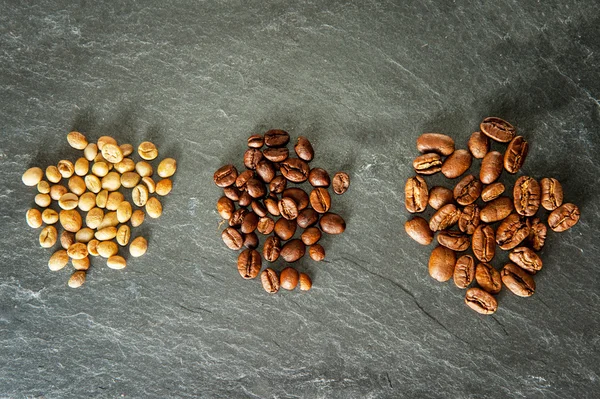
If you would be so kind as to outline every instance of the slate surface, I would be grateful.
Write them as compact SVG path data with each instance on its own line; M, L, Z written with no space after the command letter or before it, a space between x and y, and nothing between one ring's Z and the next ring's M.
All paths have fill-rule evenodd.
M405 1L269 1L82 2L52 1L20 2L4 0L0 9L0 342L0 398L166 397L241 398L470 398L478 397L588 398L600 396L599 244L594 239L600 223L599 187L600 79L599 5L597 1ZM583 221L568 233L550 234L542 255L546 266L536 278L538 290L530 300L500 293L500 310L492 317L481 317L464 307L462 290L429 279L426 266L430 250L408 239L402 227L408 216L402 205L404 181L410 176L416 137L425 130L451 133L462 148L483 117L495 114L513 122L532 145L523 173L537 177L554 176L563 183L566 200L579 204ZM20 184L24 169L79 156L64 140L70 129L79 129L92 138L109 133L124 142L155 141L162 155L179 159L174 192L164 200L164 216L139 228L151 241L146 257L130 260L125 271L112 271L95 258L84 289L70 289L65 285L71 270L51 273L45 263L52 252L37 246L38 230L29 229L23 219L36 191ZM328 262L301 261L297 267L312 274L315 286L310 293L288 292L269 297L257 281L242 281L235 267L236 255L223 246L214 204L221 192L210 182L215 169L232 160L239 166L246 136L275 126L309 138L318 152L314 165L350 172L353 186L345 196L335 198L334 208L347 219L348 229L343 236L324 238Z

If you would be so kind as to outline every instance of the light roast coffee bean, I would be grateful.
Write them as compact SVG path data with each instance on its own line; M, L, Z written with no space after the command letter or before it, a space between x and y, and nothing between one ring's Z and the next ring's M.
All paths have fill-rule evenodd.
M269 147L281 147L287 145L289 141L290 137L288 133L282 130L278 129L273 129L266 132L264 136L264 143Z
M528 144L526 140L521 136L516 136L509 144L507 149L504 155L504 167L509 173L514 174L518 172L522 166L528 153Z
M419 213L425 211L429 197L427 184L421 176L415 176L407 180L405 187L405 205L407 210L411 213Z
M438 210L432 217L429 223L430 230L434 232L441 230L445 230L457 223L459 219L461 212L454 204L447 204Z
M340 234L344 232L346 227L346 224L343 218L337 214L328 212L322 215L319 222L322 231L328 234L335 235Z
M456 262L453 275L453 279L456 286L461 289L466 289L472 282L475 278L475 263L473 257L469 255L462 255Z
M481 164L480 173L480 179L483 184L490 184L497 180L500 176L503 168L503 156L500 152L496 151L491 151L484 157Z
M467 290L465 297L465 302L468 307L477 312L481 314L486 315L492 314L496 312L498 306L497 301L492 295L479 288L471 288Z
M517 247L510 252L509 256L510 260L529 273L534 274L538 271L542 269L543 264L541 259L532 249L525 247Z
M345 193L348 189L350 184L350 178L348 174L344 172L338 172L334 175L333 180L333 190L335 194L341 195Z
M547 227L539 218L535 218L531 220L527 218L527 224L530 228L528 239L529 244L534 250L539 251L543 248L546 239L547 233Z
M296 153L299 158L305 161L311 161L314 156L314 150L309 140L305 137L299 136L295 145L294 149Z
M275 262L279 258L281 249L281 240L276 236L271 236L267 238L263 247L263 255L265 259L269 262Z
M414 240L420 244L424 245L428 245L432 242L433 238L433 233L429 227L429 223L424 219L418 216L416 216L409 220L405 224L405 230L410 237Z
M232 227L227 227L222 233L222 239L227 247L233 250L237 250L241 249L244 241L242 235L236 230Z
M513 201L508 197L500 197L490 202L481 210L480 215L481 221L489 224L498 221L502 220L512 213L513 209Z
M325 257L325 251L323 247L319 244L314 244L309 247L309 255L311 259L318 262L322 261Z
M291 263L295 262L302 258L306 251L306 246L301 240L297 239L293 239L284 244L281 250L280 255L286 262Z
M309 175L310 169L307 163L301 159L295 158L288 158L280 163L280 171L285 178L292 182L297 183L301 183L307 180Z
M437 236L437 240L439 244L454 251L460 252L464 251L468 249L470 245L470 239L468 236L457 231L440 231Z
M454 152L455 146L454 140L450 137L446 135L437 133L423 133L417 140L417 149L423 153L434 152L444 156L447 156Z
M481 224L476 229L472 237L472 248L473 252L477 259L483 262L490 262L494 258L495 252L495 245L496 247L494 232L490 226Z
M562 232L567 230L574 226L579 221L580 217L580 213L579 208L575 205L571 203L565 203L556 209L549 215L548 220L548 224L551 229L556 232Z
M493 266L488 263L479 263L476 267L476 273L475 271L476 280L479 286L484 290L491 294L495 294L499 293L502 287L502 278L500 274Z
M431 175L436 173L440 171L442 166L442 160L440 155L436 153L426 153L415 158L413 162L413 167L416 173L424 175Z
M540 181L541 191L541 205L547 210L552 211L562 205L563 201L563 192L562 187L559 181L553 178L544 178Z
M514 205L515 209L520 215L529 216L533 216L539 208L541 197L541 191L538 182L534 179L528 176L521 176L515 183L513 190Z
M318 187L313 190L310 194L310 203L312 207L316 212L320 213L324 213L328 212L331 206L331 198L326 188Z
M474 203L478 199L480 195L482 190L482 186L481 182L476 179L473 175L467 175L458 182L453 191L454 197L457 203L464 206Z
M474 158L481 159L486 155L489 150L489 146L490 146L488 137L483 133L478 131L473 133L470 138L468 142L468 147L470 151Z
M454 271L454 267L456 263L456 259L454 251L442 246L438 246L431 253L428 265L429 273L431 277L440 282L444 282L452 278Z
M269 293L273 294L278 292L280 287L279 277L276 271L270 268L266 268L268 269L263 270L261 274L261 282L263 289Z
M493 200L499 197L505 190L505 185L499 182L497 182L487 186L483 189L481 194L481 198L484 202L488 202Z
M500 118L494 117L486 117L480 125L480 130L486 135L492 139L496 141L505 143L511 141L515 135L516 129L508 122Z
M444 162L441 168L442 174L447 178L452 179L456 178L460 176L464 173L470 168L472 161L472 157L468 150L460 149L453 152Z
M260 253L253 249L246 249L239 254L237 263L238 271L243 279L253 279L257 277L260 271L262 263Z
M533 278L522 269L513 264L510 263L505 265L501 273L502 283L514 294L521 297L530 297L535 291L535 283Z
M509 250L514 248L520 244L529 234L529 227L527 226L525 218L517 214L513 213L503 220L496 232L496 241L502 250Z
M226 187L230 186L235 183L238 174L236 169L234 165L229 164L222 167L217 170L214 175L214 181L217 186L222 187Z
M327 188L331 184L329 175L327 171L321 168L313 168L310 172L308 178L309 183L314 187L323 187Z

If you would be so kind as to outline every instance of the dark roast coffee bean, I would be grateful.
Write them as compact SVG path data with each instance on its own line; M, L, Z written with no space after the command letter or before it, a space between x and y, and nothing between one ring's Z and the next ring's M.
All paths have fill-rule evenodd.
M249 249L256 249L258 246L259 242L256 233L252 232L251 233L244 235L244 239L243 246Z
M452 153L444 162L441 169L443 175L447 178L452 179L456 178L460 176L464 173L470 168L472 161L472 157L468 150L460 149Z
M266 235L270 234L274 229L275 223L273 219L269 217L265 216L266 217L261 217L258 222L257 229L259 233Z
M433 233L429 227L429 223L424 219L418 216L416 216L409 220L405 224L405 230L410 237L414 240L420 244L424 245L428 245L432 242L433 238Z
M484 262L490 262L493 258L495 254L495 248L496 244L495 240L494 231L490 226L481 224L483 225L479 225L473 234L472 239L472 249L474 254L479 261Z
M238 271L244 279L253 279L257 277L260 271L262 263L261 257L259 252L253 249L247 249L242 251L238 257L237 265L238 267Z
M314 150L309 140L303 136L299 136L296 145L293 147L298 157L308 162L312 160L314 156Z
M442 246L437 246L432 252L429 259L428 270L431 277L440 282L444 282L448 280L453 276L456 259L454 251Z
M504 167L509 173L514 174L518 172L521 168L523 164L528 153L528 144L526 140L521 136L516 136L509 144L506 151L504 155Z
M229 220L229 219L235 210L235 206L233 202L228 198L224 196L220 198L217 202L217 210L220 216L224 219Z
M580 213L579 208L575 205L571 203L565 203L556 209L549 215L548 220L548 224L551 229L556 232L562 232L567 230L574 226L578 222L580 218Z
M471 136L468 142L468 146L469 150L474 158L481 159L486 155L489 150L490 144L489 139L486 135L481 132L474 132Z
M429 195L429 200L428 202L431 207L436 210L440 209L441 207L454 201L453 191L444 187L439 186L435 186L430 190Z
M276 171L273 165L270 161L263 159L257 164L256 168L256 172L262 181L266 183L270 183L275 177Z
M274 177L272 181L270 182L269 187L270 192L276 194L282 193L286 188L287 183L287 179L283 176L279 175Z
M484 157L481 164L480 173L480 179L483 184L490 184L497 180L500 176L503 168L503 156L500 152L496 151L491 151Z
M480 216L482 221L489 224L503 219L510 215L513 210L513 202L511 198L507 197L500 197L488 203L485 207L481 209Z
M245 208L240 208L235 211L234 212L230 218L228 223L230 227L236 227L241 225L244 217L248 212L249 211Z
M219 187L226 187L231 186L235 182L238 175L237 171L234 165L228 164L218 169L214 174L214 180L215 184Z
M521 297L530 297L535 291L535 282L531 275L528 274L522 269L513 264L510 263L505 265L501 273L502 283L514 294Z
M457 287L461 289L466 289L472 282L475 278L475 263L473 257L469 255L462 255L456 262L453 275L454 282Z
M254 170L258 164L263 158L263 154L262 153L259 149L254 148L250 148L245 152L244 157L244 164L246 168Z
M479 263L476 267L476 271L475 273L477 284L484 290L492 294L496 294L500 292L502 287L502 278L500 274L493 266L488 263Z
M285 147L281 147L283 148L268 148L263 150L263 156L270 161L273 162L277 163L278 162L282 162L287 159L289 155L289 150Z
M471 288L466 291L465 301L466 305L470 307L473 310L481 314L486 315L492 314L496 312L498 306L497 301L492 295L479 288Z
M310 194L310 203L313 209L319 213L324 213L330 210L331 204L331 198L326 188L318 187L313 190Z
M542 248L544 246L547 234L547 228L545 224L538 218L531 219L527 219L527 224L530 228L529 236L528 237L528 241L532 248L536 251L540 251Z
M247 170L238 175L238 176L235 182L236 187L237 187L241 190L245 190L247 182L254 177L254 171L250 170Z
M241 192L238 188L233 185L232 186L226 187L223 189L224 193L225 196L233 201L238 201L240 197L241 193Z
M454 251L460 252L464 251L468 249L470 245L470 239L467 235L457 231L440 231L437 236L437 240L439 244Z
M319 222L322 231L328 234L335 235L340 234L344 232L346 227L346 223L342 217L334 213L329 213L329 212L322 215Z
M299 212L297 219L297 223L299 227L305 229L317 223L319 219L319 214L311 208L306 208Z
M496 141L505 143L511 141L515 135L516 129L508 122L500 118L494 117L486 117L480 125L480 130L486 135L492 139Z
M269 262L275 262L279 257L281 249L281 242L279 237L275 236L271 236L266 239L263 248L263 255L265 259Z
M313 168L310 172L308 178L309 183L314 187L329 187L330 183L330 179L329 175L327 171L321 168Z
M533 216L539 208L541 200L541 190L537 181L529 176L521 176L515 183L513 190L514 206L518 214L525 216Z
M282 247L280 255L286 262L291 263L296 262L304 256L306 250L306 246L301 240L297 239L293 239L289 241Z
M487 186L483 189L481 194L481 198L484 202L488 202L493 200L499 197L505 190L505 185L499 182L497 182Z
M482 190L482 186L481 182L476 179L473 175L467 175L458 182L453 191L456 202L463 206L468 205L474 203L478 199L480 195Z
M281 240L285 241L291 238L295 233L297 226L296 222L293 220L288 220L284 218L281 218L276 221L274 228L275 233Z
M475 204L471 204L463 208L461 215L459 218L458 224L460 231L469 235L473 234L480 223L480 211L479 207Z
M320 240L321 236L321 231L316 227L308 227L301 235L301 239L304 244L308 246L315 244Z
M311 259L318 262L323 260L325 257L325 251L323 247L319 244L314 244L309 247L309 255Z
M266 132L264 136L264 143L269 147L281 147L286 145L289 141L290 137L288 133L282 130L278 129L273 129Z
M437 133L423 133L417 140L417 149L422 153L434 152L444 156L447 156L454 152L455 147L454 140L450 137L446 135Z
M405 187L405 205L407 210L411 213L418 213L423 212L426 208L428 201L428 190L427 185L424 179L420 176L415 176L407 180Z
M263 182L257 179L253 178L246 183L246 190L251 197L255 199L264 197L266 194L266 188Z
M461 212L454 204L448 204L437 210L430 220L429 225L431 231L435 232L441 230L445 230L457 223L459 219Z
M253 199L247 191L243 191L245 192L242 192L238 201L240 206L245 207L249 205L250 205L253 200Z
M540 181L541 191L541 205L547 210L552 211L562 205L563 201L563 192L562 187L559 181L553 178L544 178Z
M274 294L272 293L277 293L280 287L279 277L276 271L270 268L267 268L261 272L261 282L264 290L269 293Z
M274 216L280 216L280 213L278 205L278 201L275 200L271 198L268 198L264 200L264 204L270 214Z
M235 229L231 227L227 227L222 233L222 239L227 247L233 250L238 250L242 248L244 240L241 234Z
M309 196L305 191L297 187L287 188L287 189L282 192L282 197L288 197L294 200L299 211L304 209L308 207L310 201Z
M247 141L248 145L248 147L253 148L260 148L262 147L264 143L264 139L262 135L258 134L254 134L249 137Z
M284 161L280 163L280 171L283 176L290 181L296 183L301 183L307 180L309 175L310 169L307 163L301 159L295 158L289 158Z
M278 202L278 206L280 213L282 217L288 220L293 220L297 218L298 214L298 210L296 204L294 200L288 197L284 197Z
M529 228L526 223L525 218L515 213L513 213L503 220L496 231L496 241L502 250L509 250L514 248L520 244L529 234Z
M427 153L417 157L413 161L413 167L416 173L424 175L431 175L436 173L440 171L442 166L442 161L440 155L436 153Z
M283 269L280 275L280 287L287 290L291 290L295 289L298 284L299 276L298 272L293 268L287 267Z
M333 190L335 194L341 195L345 193L348 189L350 184L350 178L348 174L344 172L338 172L334 175L333 180Z
M256 200L252 201L251 206L252 210L260 217L264 217L266 216L268 211L267 211L266 207L262 204L260 200Z
M541 259L532 249L525 247L517 247L510 252L509 256L510 260L529 273L534 274L538 271L542 269L543 264Z
M240 230L241 228L242 233L248 234L255 231L257 227L259 218L258 215L253 212L248 212L243 216L241 225Z

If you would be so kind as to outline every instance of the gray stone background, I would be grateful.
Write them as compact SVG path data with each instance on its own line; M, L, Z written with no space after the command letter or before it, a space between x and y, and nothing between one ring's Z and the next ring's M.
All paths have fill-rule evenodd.
M590 398L600 396L599 244L595 241L600 221L599 190L600 68L599 4L596 0L572 1L180 1L94 2L3 0L0 7L0 398L168 397L237 398ZM536 277L538 289L532 298L522 300L505 291L499 295L500 309L493 317L478 316L463 304L464 291L429 278L426 265L431 247L421 247L404 234L403 185L410 175L416 137L427 130L449 133L462 148L483 117L493 115L509 119L530 142L530 154L522 172L538 178L551 175L562 181L566 200L580 205L583 220L566 234L550 234L542 254L546 266ZM75 160L78 155L64 139L70 129L80 129L92 140L105 133L134 144L149 139L158 145L161 156L176 156L179 165L173 193L164 200L164 215L146 222L138 231L149 238L150 248L145 257L130 260L125 271L114 271L95 258L84 288L71 290L65 285L71 270L50 273L46 262L52 251L38 247L38 232L25 224L25 211L33 205L34 189L21 185L20 176L29 166L54 164L63 157ZM319 264L304 258L297 267L313 275L313 291L266 295L258 281L242 281L235 267L237 254L223 246L214 205L221 192L212 183L212 174L222 163L240 163L247 135L276 127L310 138L318 154L312 165L350 172L353 184L347 195L335 197L334 209L346 218L349 227L344 235L324 238L328 261ZM517 177L502 177L509 185Z

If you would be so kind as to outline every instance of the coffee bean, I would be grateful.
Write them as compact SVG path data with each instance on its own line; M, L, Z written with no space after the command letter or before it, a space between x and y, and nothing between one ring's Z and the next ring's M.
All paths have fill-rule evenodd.
M480 173L480 179L483 184L490 184L497 180L500 176L503 168L503 156L500 152L496 151L491 151L484 157L481 164Z
M73 232L70 232L66 230L64 230L61 234L60 239L60 243L62 248L66 250L67 249L74 243L76 242L75 235Z
M257 199L252 201L251 206L252 210L261 218L267 216L268 211L267 211L266 207L262 204L260 200Z
M251 178L246 184L246 190L251 197L255 199L264 197L266 194L266 189L264 183L258 180L259 179Z
M465 301L466 305L477 312L481 314L486 315L492 314L496 312L498 305L497 300L490 294L479 288L471 288L466 291Z
M243 247L245 247L249 249L255 249L258 247L259 243L258 237L254 231L250 233L244 235Z
M432 252L429 259L428 268L430 276L440 282L444 282L448 280L453 276L456 259L454 251L442 246L437 246Z
M248 147L253 148L260 148L262 147L264 143L264 139L262 135L258 134L253 134L255 135L252 135L247 139Z
M330 183L330 179L329 175L327 171L321 168L314 168L310 170L308 178L309 183L314 187L329 187Z
M541 191L541 205L547 210L552 211L562 205L563 201L563 190L561 185L559 181L553 178L544 178L540 181Z
M88 142L85 136L81 133L76 131L71 131L67 136L67 140L70 146L74 148L79 150L83 150L88 144Z
M54 226L50 225L43 228L40 233L39 238L39 242L41 247L45 248L49 248L53 246L56 242L58 238L58 232Z
M502 250L509 250L514 248L520 244L529 234L529 228L526 223L525 218L517 214L513 213L503 220L499 226L496 233L496 241Z
M294 200L288 197L284 197L279 201L278 205L279 211L282 217L288 220L293 220L297 218L298 214L298 210L296 204Z
M436 173L440 171L442 166L442 161L440 155L436 153L427 153L417 157L413 161L413 167L416 173L424 175L431 175Z
M281 241L279 237L275 236L271 236L266 239L263 248L263 255L265 259L269 262L275 262L279 257L281 249Z
M469 255L462 255L456 262L453 275L453 279L456 286L461 289L466 289L472 282L475 278L475 263L473 257Z
M548 224L551 229L556 232L562 232L567 230L574 226L578 222L580 218L580 213L579 208L575 205L571 203L565 203L556 209L549 215L548 220Z
M27 211L26 218L28 225L33 228L37 228L41 227L43 222L42 215L42 214L38 209L32 208Z
M500 273L492 266L488 263L479 263L476 267L476 273L475 271L476 280L479 286L484 290L491 294L495 294L499 293L502 287L502 279Z
M263 158L263 154L259 149L253 148L249 148L245 153L243 158L244 160L244 165L249 169L254 170L258 164Z
M275 223L273 219L269 217L265 216L266 217L261 217L258 222L257 230L262 234L267 235L271 233L274 229Z
M82 220L81 216L79 212L75 210L62 210L59 214L59 219L60 223L65 230L71 232L75 233L81 229L82 224ZM115 214L115 220L116 218L116 212Z
M242 233L247 234L248 234L255 231L257 227L259 218L257 214L253 212L248 212L243 215L240 229L241 229Z
M129 251L132 257L140 257L146 253L148 245L147 241L143 236L139 236L130 242L129 247ZM109 252L104 254L107 255L111 253L110 248L103 250ZM98 243L98 253L100 253L100 246L104 243ZM113 255L109 255L109 257L111 256Z
M48 266L51 271L57 271L63 269L67 265L70 258L69 257L66 250L57 250L50 258L48 262Z
M249 205L250 205L253 200L253 197L246 191L245 191L241 193L241 194L238 202L240 206L245 207Z
M513 174L517 173L522 166L528 153L528 144L526 140L521 136L516 136L509 144L506 151L504 155L504 167L509 173Z
M89 170L89 161L85 158L81 157L83 158L78 158L74 165L74 170L76 175L80 176L84 176L88 174ZM114 166L116 167L116 166L122 164L120 163ZM125 173L119 170L117 170L121 173Z
M299 158L307 161L311 161L314 156L314 150L309 140L305 137L299 136L296 144L294 147L294 149Z
M407 210L411 213L419 213L425 210L427 205L429 196L428 191L427 184L421 176L415 176L407 180L405 187L405 205Z
M342 217L334 213L329 213L329 212L322 215L319 222L320 227L322 231L328 234L334 235L343 233L346 227L346 223Z
M269 147L280 147L284 146L288 143L290 138L288 133L282 130L278 129L273 129L266 132L264 136L264 143Z
M308 207L309 203L309 195L303 190L299 188L294 187L292 188L288 188L283 191L282 197L288 197L294 200L296 204L297 209L300 211Z
M290 267L286 267L281 271L280 278L280 287L287 290L291 290L295 289L298 283L299 278L299 274L295 269Z
M333 190L336 194L340 195L345 193L348 189L350 184L350 178L348 174L344 172L338 172L334 175L333 182Z
M254 171L250 170L246 170L238 175L235 182L235 186L239 188L241 190L245 190L247 182L254 177Z
M312 207L316 212L320 213L324 213L330 210L331 204L331 198L326 188L318 187L313 190L310 194L310 203Z
M533 220L527 219L527 224L530 228L530 232L528 237L528 241L532 248L537 251L541 250L545 243L546 238L547 234L547 228L545 224L538 218L534 218Z
M309 255L311 259L318 262L323 260L325 257L325 251L323 247L319 244L314 244L309 247Z
M452 179L456 178L460 176L464 173L470 168L472 161L472 157L468 150L460 149L450 155L444 162L441 168L442 174L447 178Z
M311 289L312 285L312 281L310 277L306 274L304 273L300 273L299 280L300 290L303 291L307 291Z
M237 187L233 186L230 186L223 189L224 193L225 196L233 201L239 201L240 195L241 197L241 192Z
M490 202L482 209L480 213L481 221L487 223L491 223L502 220L512 213L513 209L513 202L511 198L507 197L500 197Z
M217 170L214 175L214 181L217 186L222 187L226 187L231 186L235 182L238 175L236 168L230 164L222 167Z
M481 224L476 229L472 237L472 249L474 254L479 261L484 262L490 262L494 258L496 245L494 231L491 227L487 225Z
M405 230L410 237L414 240L420 244L424 245L428 245L432 242L433 238L433 233L429 227L429 223L421 217L416 216L409 220L405 224Z
M276 194L282 193L285 189L287 184L287 179L283 176L279 175L275 177L274 177L272 181L270 182L269 187L270 192Z
M446 135L437 133L425 133L420 136L417 140L417 149L422 153L434 152L444 156L448 156L453 152L455 147L454 140L450 137Z
M514 204L515 209L520 215L527 216L533 216L539 208L541 200L541 190L537 181L529 176L521 176L515 183L513 190Z
M460 252L464 251L468 249L470 245L470 239L467 235L457 231L440 231L437 236L437 240L439 244L454 251Z
M480 130L486 135L492 139L496 141L505 143L511 141L515 135L516 129L508 122L500 118L494 117L486 117L480 125Z
M270 268L269 267L261 272L261 282L264 290L269 293L274 294L272 293L277 293L280 287L279 276L278 277L277 272Z
M430 220L429 225L431 231L435 232L441 230L445 230L457 223L459 219L461 212L454 204L448 204L437 210Z
M510 252L509 256L510 260L529 273L534 274L538 271L542 269L543 264L541 259L532 249L525 247L517 247Z
M301 235L301 239L304 244L308 246L315 244L320 240L321 236L321 231L316 227L308 227Z
M454 197L459 204L465 206L474 203L479 197L481 193L482 189L482 183L476 179L473 175L467 175L458 182L453 191Z
M306 250L306 246L301 240L297 239L292 239L282 246L280 255L286 262L291 263L296 262L304 256Z
M228 223L230 227L236 227L241 225L244 217L248 212L249 211L245 208L240 208L238 209L232 213L232 215L229 220Z
M253 249L246 249L239 254L237 263L238 271L243 279L253 279L257 277L260 271L262 264L261 257L259 252Z
M462 212L459 218L458 224L460 231L469 235L473 234L480 223L480 211L479 207L475 204L470 204L463 208Z
M289 150L285 147L281 147L283 148L268 148L264 150L263 151L263 156L270 161L273 162L277 163L278 162L282 162L287 159L289 155Z
M314 210L310 208L306 208L299 212L297 219L297 223L299 227L305 229L317 223L319 219L319 214Z
M173 176L176 171L177 167L176 164L176 160L172 158L164 158L160 163L157 168L157 172L160 177L164 178L168 178L172 176Z
M153 143L146 141L147 142L142 142L138 147L138 153L141 158L148 161L148 160L152 160L158 157L158 151L156 147ZM98 145L99 149L104 150L104 149L105 148ZM104 156L104 151L103 154Z
M280 170L283 176L290 181L296 183L301 183L307 180L309 175L310 169L307 163L301 159L295 158L289 158L284 161L280 163Z
M256 172L262 181L266 183L270 183L274 178L276 173L275 169L273 165L270 161L263 159L256 166Z
M499 197L505 190L505 185L499 182L495 182L497 183L491 183L493 184L487 186L483 189L481 194L481 198L484 202L488 202L493 200Z
M107 259L117 254L118 252L118 247L116 243L112 241L104 241L99 243L97 246L97 251L99 255L100 256ZM131 245L130 243L130 253L132 253L132 256L136 256L131 251L131 249L133 245L133 241Z
M490 145L488 137L483 133L478 131L473 133L470 138L468 142L468 147L470 151L474 158L481 159L486 155L489 150Z
M439 186L435 186L430 190L429 195L429 200L428 202L431 207L436 210L440 209L441 207L454 201L453 191L444 187Z
M522 269L513 264L509 263L503 267L501 274L501 278L504 285L514 294L521 297L528 297L534 294L536 285L534 279Z
M296 222L293 220L289 220L284 218L280 218L275 222L274 231L276 235L284 241L290 239L295 233L297 226Z

